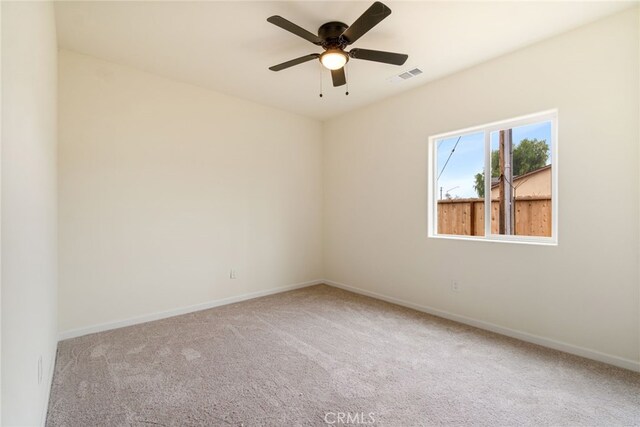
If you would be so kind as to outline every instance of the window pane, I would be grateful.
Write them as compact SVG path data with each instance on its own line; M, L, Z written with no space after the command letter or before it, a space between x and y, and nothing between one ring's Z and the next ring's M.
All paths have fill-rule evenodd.
M490 136L491 154L491 173L492 177L491 190L492 209L491 234L551 237L552 227L552 216L551 201L552 191L551 122L541 122L533 124L492 132Z
M436 172L437 224L438 234L457 235L473 235L484 236L484 132L471 134L451 137L436 140Z

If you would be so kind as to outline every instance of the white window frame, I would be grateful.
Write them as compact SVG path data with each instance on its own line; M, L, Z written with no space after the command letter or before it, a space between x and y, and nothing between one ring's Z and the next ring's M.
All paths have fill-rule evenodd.
M428 238L463 240L526 244L543 245L558 245L558 239L558 151L558 110L554 109L541 112L459 130L437 134L429 137L428 142L428 175L429 179L428 192ZM436 141L446 138L484 132L484 142L485 146L484 167L485 177L491 177L491 148L490 141L491 133L496 131L533 124L542 122L551 122L551 138L550 147L552 162L551 172L552 176L552 192L551 196L552 208L552 237L508 235L491 234L491 203L486 202L491 193L491 179L485 179L485 236L446 235L437 233L438 216L437 191L437 181L435 174L437 167L437 146Z

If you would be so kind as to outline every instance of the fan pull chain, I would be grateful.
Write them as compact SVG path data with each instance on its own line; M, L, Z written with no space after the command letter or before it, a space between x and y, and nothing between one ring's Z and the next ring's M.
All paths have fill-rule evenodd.
M319 63L319 67L320 73L319 71L320 83L320 92L319 97L322 98L323 96L323 89L322 74L323 68L321 63Z
M345 73L346 90L345 95L348 96L349 94L349 87L348 68L346 63L344 67Z

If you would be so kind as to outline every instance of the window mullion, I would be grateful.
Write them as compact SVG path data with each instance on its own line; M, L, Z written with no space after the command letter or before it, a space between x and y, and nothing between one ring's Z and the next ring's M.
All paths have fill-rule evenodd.
M484 130L484 142L485 146L484 161L484 177L485 175L484 183L485 187L484 196L484 222L485 232L484 234L485 238L489 237L491 233L491 167L490 162L491 158L490 133L488 130Z

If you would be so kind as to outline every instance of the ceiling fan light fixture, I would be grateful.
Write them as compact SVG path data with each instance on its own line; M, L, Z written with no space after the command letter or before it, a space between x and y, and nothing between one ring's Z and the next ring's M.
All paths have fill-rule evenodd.
M337 49L329 49L323 53L320 57L321 62L324 67L330 70L337 70L341 68L346 64L348 60L348 56L344 51Z

